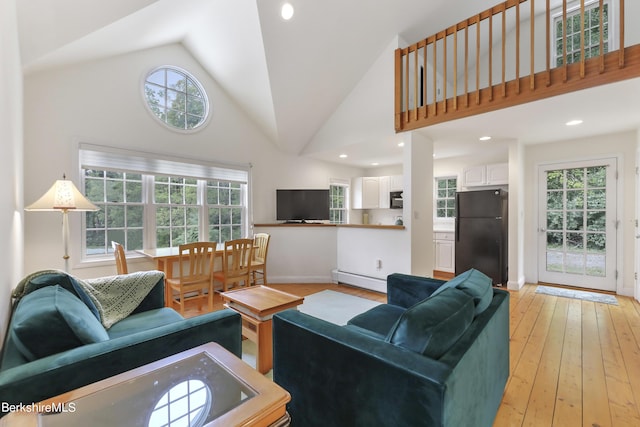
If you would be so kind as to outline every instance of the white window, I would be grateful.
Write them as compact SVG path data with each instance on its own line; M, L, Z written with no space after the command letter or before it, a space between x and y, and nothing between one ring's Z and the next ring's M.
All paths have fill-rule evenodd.
M169 127L181 130L192 130L202 126L209 114L209 104L206 92L198 80L186 71L176 67L164 66L152 70L147 76L144 83L144 96L146 104L155 117Z
M455 200L457 185L457 177L435 177L436 193L435 201L436 213L436 218L455 218Z
M348 184L342 183L331 183L330 188L330 223L339 224L348 224L349 188Z
M585 4L584 32L584 39L585 59L600 55L600 8L599 1L592 1ZM581 15L579 5L567 9L566 38L567 43L566 60L567 65L581 61ZM563 54L564 28L562 10L553 15L554 47L554 63L558 66L564 66ZM612 12L610 2L606 0L603 4L603 46L604 54L614 49L612 45L613 41L611 37L613 33L611 26L612 20Z
M101 210L86 213L83 225L84 258L92 257L99 258L111 253L111 241L119 241L128 251L146 248L174 247L181 244L197 241L212 241L219 242L248 236L249 167L229 166L198 163L181 159L151 158L146 154L82 144L80 148L79 155L85 194Z

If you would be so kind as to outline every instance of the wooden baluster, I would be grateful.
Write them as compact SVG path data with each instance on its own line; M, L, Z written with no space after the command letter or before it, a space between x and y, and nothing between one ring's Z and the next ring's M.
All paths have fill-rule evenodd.
M625 64L625 42L624 38L625 30L625 0L620 0L619 7L619 13L620 21L619 28L620 26L619 43L619 68L624 68Z
M568 69L567 46L567 0L563 0L563 82L567 83L568 75Z
M437 115L437 45L437 37L435 37L433 43L433 99L434 111L434 115Z
M468 30L469 22L467 22L465 26L465 66L464 72L465 90L464 88L465 96L465 107L469 106L468 82L468 75L469 67L468 69L469 51L469 37Z
M552 46L551 37L551 25L550 4L550 0L546 0L546 59L547 87L551 85L551 50ZM553 48L555 52L555 50L555 39Z
M443 89L442 87L443 93L443 109L446 114L447 110L447 89L446 91L447 83L447 32L445 29L443 37L443 74L442 81Z
M405 120L408 124L410 118L409 109L409 57L410 53L409 49L407 49L405 57L406 58L405 63Z
M396 49L395 52L395 101L394 100L395 108L395 127L396 131L402 130L402 122L401 118L402 110L402 102L401 104L402 96L402 49Z
M506 95L506 10L503 10L502 13L502 96L505 97Z
M492 53L493 49L492 50L493 44L493 13L490 14L489 21L489 80L488 84L489 90L489 101L493 100L493 82L492 71L493 57Z
M516 94L520 94L520 1L517 1L516 6L516 77ZM506 17L506 10L504 14Z
M480 17L478 14L476 25L476 33L477 31L476 38L476 105L480 105L480 21ZM489 46L489 55L491 55L491 46Z
M427 86L427 52L428 44L425 38L425 43L423 51L423 62L422 78L423 88L423 96L424 118L428 118L428 109Z
M414 109L414 118L417 122L418 118L419 99L418 96L418 64L419 60L418 55L418 47L417 43L414 52Z
M584 21L585 17L585 7L584 0L580 0L580 17L581 21L580 26L581 31L580 38L580 77L583 78L585 77L585 60L586 62L585 53L585 25Z
M530 57L530 88L532 91L535 90L535 70L534 63L535 41L535 0L531 0L530 19L530 38L531 42Z
M454 54L453 75L453 106L454 110L457 110L457 94L458 96L457 87L457 46L458 48L457 35L458 31L456 26L454 29L454 49L453 56Z

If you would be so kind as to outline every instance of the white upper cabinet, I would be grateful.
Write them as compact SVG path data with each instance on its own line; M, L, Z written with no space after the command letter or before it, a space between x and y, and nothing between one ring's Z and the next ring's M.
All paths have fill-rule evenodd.
M497 164L494 164L475 166L463 169L463 181L462 186L467 187L481 186L498 185L508 185L509 172L508 163L501 163Z
M403 185L403 175L392 175L390 178L390 191L402 191L404 190Z
M386 209L390 208L390 193L391 177L387 176L380 176L379 179L379 203L378 207L382 209Z
M352 209L374 209L379 207L380 192L379 177L357 177L352 179Z

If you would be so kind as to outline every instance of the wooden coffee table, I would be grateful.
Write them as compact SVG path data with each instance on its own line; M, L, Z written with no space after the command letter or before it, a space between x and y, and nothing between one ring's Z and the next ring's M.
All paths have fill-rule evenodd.
M195 425L226 427L235 426L253 427L286 426L290 420L285 408L291 397L288 392L250 367L240 359L216 343L209 343L80 388L36 404L26 403L29 407L15 410L0 419L0 426L31 427L94 425L125 426L148 426L177 424L189 417Z
M298 306L303 303L304 298L264 286L253 286L221 293L223 299L228 307L240 313L242 317L242 328L243 336L257 344L256 369L264 374L271 370L273 365L272 330L272 317L275 313Z

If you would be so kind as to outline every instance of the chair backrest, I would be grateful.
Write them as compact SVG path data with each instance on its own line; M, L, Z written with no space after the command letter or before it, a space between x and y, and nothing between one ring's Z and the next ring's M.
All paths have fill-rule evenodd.
M120 275L124 274L128 274L128 270L127 263L125 255L124 247L120 244L114 241L111 242L114 253L116 264L117 274Z
M253 249L254 243L253 239L237 239L224 242L223 263L222 265L224 274L227 278L232 277L248 276L253 256Z
M259 263L266 263L268 248L270 237L269 233L258 233L254 235L254 260Z
M193 242L195 243L184 244L179 246L179 275L180 281L184 284L194 281L202 281L203 277L212 275L213 266L213 260L215 256L216 242Z

